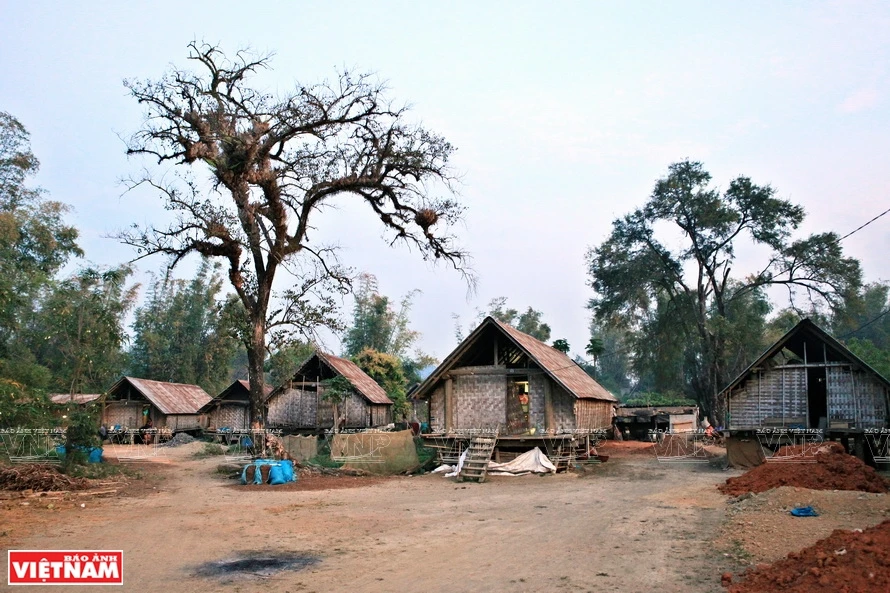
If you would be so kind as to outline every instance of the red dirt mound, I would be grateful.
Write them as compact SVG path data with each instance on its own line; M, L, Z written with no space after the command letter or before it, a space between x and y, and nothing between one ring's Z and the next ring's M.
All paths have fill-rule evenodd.
M830 536L799 552L791 553L784 559L772 564L749 569L742 575L742 581L732 584L730 575L724 575L722 581L728 588L728 593L754 593L771 592L794 593L848 593L890 591L890 519L878 525L860 532L836 530Z
M732 496L736 496L750 492L757 493L781 486L789 486L820 490L850 490L877 493L885 493L890 491L887 481L876 474L875 470L857 458L846 453L842 445L835 443L828 443L817 448L781 447L773 459L787 459L783 461L768 461L738 477L727 479L726 483L718 486L719 492Z

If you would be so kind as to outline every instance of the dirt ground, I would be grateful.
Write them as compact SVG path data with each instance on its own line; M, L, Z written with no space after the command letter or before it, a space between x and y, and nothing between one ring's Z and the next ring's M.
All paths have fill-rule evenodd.
M778 517L785 498L760 502L775 490L732 504L715 487L737 471L722 471L717 463L662 463L640 451L635 442L608 447L609 461L575 473L552 476L495 477L483 484L460 484L439 475L387 478L312 477L293 486L239 487L215 472L221 457L195 458L201 443L171 449L164 458L133 466L142 474L108 496L74 495L23 498L10 492L0 503L0 545L5 549L124 549L124 590L179 592L214 590L238 592L270 591L295 593L337 591L586 591L631 593L655 590L692 593L721 591L720 575L754 561L746 529L757 530ZM860 514L842 515L847 506L838 498L837 509L817 518L802 519L814 533L828 527L832 517L856 527L872 525L886 516L890 500L886 495L852 493L851 505L863 509ZM283 572L257 570L219 576L220 562L275 554L295 554ZM826 501L812 499L815 507L832 508ZM7 566L3 562L0 582L5 582Z

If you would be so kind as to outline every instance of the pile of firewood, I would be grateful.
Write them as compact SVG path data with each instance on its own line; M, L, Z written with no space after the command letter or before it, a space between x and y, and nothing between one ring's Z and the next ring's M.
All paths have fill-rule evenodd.
M26 464L16 466L0 467L0 490L22 491L31 490L40 492L85 489L90 487L90 481L83 478L74 478L61 473L52 465Z
M291 460L293 459L280 440L273 435L267 433L264 450L264 455L268 455L270 454L276 458L280 459Z

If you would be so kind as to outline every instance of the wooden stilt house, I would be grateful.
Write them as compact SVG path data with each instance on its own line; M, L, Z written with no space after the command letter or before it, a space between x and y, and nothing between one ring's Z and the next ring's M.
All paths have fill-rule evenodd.
M617 399L564 353L492 317L487 317L442 363L413 393L418 419L429 424L433 432L445 434L457 431L495 431L504 436L519 435L529 436L584 430L604 429L610 427Z
M217 430L222 428L241 429L246 429L250 427L250 389L248 380L236 380L218 395L200 409L199 413L204 419L206 429ZM272 386L265 385L265 396L268 397L272 390Z
M725 400L728 428L733 432L777 427L824 430L830 432L857 432L888 427L890 382L834 338L808 319L804 319L783 336L728 385L720 394Z
M103 423L109 427L138 428L142 426L147 418L151 418L155 428L165 428L175 431L192 430L200 428L198 411L213 398L197 385L162 382L125 376L113 385L106 394L103 405Z
M318 350L304 362L288 382L274 389L266 401L266 425L271 428L304 431L325 430L334 427L333 405L325 396L325 381L339 375L349 381L352 391L346 399L338 405L339 423L341 428L358 429L383 426L392 422L392 402L381 386L351 361Z

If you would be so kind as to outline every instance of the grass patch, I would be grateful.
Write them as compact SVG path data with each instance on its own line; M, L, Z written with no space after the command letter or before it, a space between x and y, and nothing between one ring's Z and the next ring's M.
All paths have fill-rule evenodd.
M339 468L343 466L343 463L335 461L331 458L329 454L318 454L312 458L307 461L308 464L333 469Z
M72 465L64 472L71 477L93 479L104 479L122 476L130 478L141 479L142 477L141 473L122 464L100 463L92 463L81 465Z
M414 441L419 462L419 472L428 471L434 469L437 461L438 455L436 450L425 446L423 439L415 436Z
M205 443L202 449L194 454L194 457L199 458L204 458L213 456L224 455L227 451L221 445L212 443Z

